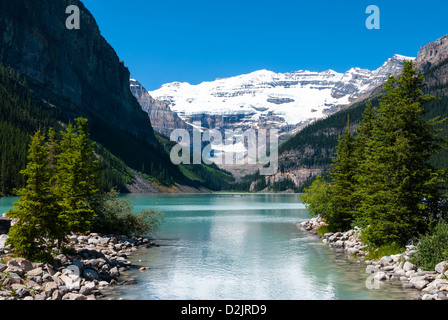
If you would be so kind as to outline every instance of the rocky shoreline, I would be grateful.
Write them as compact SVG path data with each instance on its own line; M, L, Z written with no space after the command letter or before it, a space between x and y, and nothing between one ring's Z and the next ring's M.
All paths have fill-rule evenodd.
M415 289L419 292L417 300L448 300L448 261L443 261L436 265L435 270L421 270L411 263L411 256L416 251L416 247L412 245L407 246L405 252L399 254L388 256L384 256L377 260L365 260L365 246L361 241L359 237L360 233L360 229L355 227L355 229L345 232L327 233L322 236L318 235L317 229L326 223L318 217L302 222L298 226L307 231L319 237L332 248L340 252L354 256L366 265L366 273L370 275L366 279L366 283L371 280L370 285L374 286L382 281L401 281L403 289Z
M102 236L95 233L85 235L73 235L68 238L67 250L58 251L52 264L35 263L22 258L11 257L8 253L8 246L4 245L7 235L0 235L0 300L102 300L106 298L102 291L111 290L116 286L131 285L137 283L132 279L119 282L120 275L131 268L140 268L126 259L139 248L148 248L154 246L153 242L148 238L107 235ZM147 267L141 267L141 270L147 270Z

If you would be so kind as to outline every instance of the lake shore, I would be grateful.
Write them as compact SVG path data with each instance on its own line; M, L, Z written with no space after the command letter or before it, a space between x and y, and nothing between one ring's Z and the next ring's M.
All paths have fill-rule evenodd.
M156 245L148 238L140 238L110 235L101 236L95 233L85 235L73 235L68 238L67 249L63 253L59 251L52 264L34 263L22 258L13 257L8 254L8 248L4 243L7 236L2 234L0 241L0 300L100 300L104 299L103 291L109 291L119 286L132 285L136 283L132 278L124 281L119 281L120 275L132 268L139 268L127 259L134 252L142 248L149 248Z
M403 289L413 289L417 291L416 299L423 300L448 300L448 261L443 261L436 265L435 270L423 270L416 267L411 261L411 257L417 248L412 245L407 246L405 252L389 256L384 256L376 260L366 260L364 248L367 247L360 241L360 229L356 227L352 230L346 232L326 233L322 236L318 234L317 229L326 223L320 217L316 217L298 224L299 227L322 239L323 242L338 251L357 258L359 263L364 263L366 267L366 274L370 274L366 279L366 285L371 289L379 289L382 281L401 281Z

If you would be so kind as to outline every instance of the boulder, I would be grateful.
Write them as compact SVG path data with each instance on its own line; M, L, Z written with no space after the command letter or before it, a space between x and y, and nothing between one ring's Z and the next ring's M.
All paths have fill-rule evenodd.
M89 269L85 269L82 274L85 279L88 280L92 281L94 280L98 280L99 276L97 272L95 270Z
M54 291L58 289L58 285L54 282L49 282L44 285L44 291L48 293L48 295L51 295Z
M393 262L393 258L389 256L385 256L380 259L380 264L383 266L388 266Z
M415 265L408 261L406 261L403 266L403 270L406 272L410 271L414 271L416 269Z
M8 267L17 267L24 270L25 271L29 271L33 269L35 269L34 268L33 264L29 261L23 258L13 258L7 262Z
M62 296L63 296L60 290L55 290L52 295L51 298L51 300L62 300Z
M440 274L444 274L448 269L448 261L444 261L442 262L441 262L435 266L435 271L439 273Z
M96 286L94 282L92 281L87 281L81 288L79 292L79 293L84 295L87 296L91 294L92 294L93 290L95 290Z
M0 237L0 250L2 250L7 247L6 242L6 241L9 237L9 236L5 234L1 234Z
M382 281L384 280L388 280L389 278L385 272L379 271L380 272L376 272L373 277L376 280Z
M40 268L33 269L27 272L27 276L29 277L42 276L43 274L43 269L39 267Z
M0 272L2 272L8 268L8 266L4 264L0 263Z
M85 295L78 293L72 293L70 292L66 294L62 297L62 300L87 300L87 297Z

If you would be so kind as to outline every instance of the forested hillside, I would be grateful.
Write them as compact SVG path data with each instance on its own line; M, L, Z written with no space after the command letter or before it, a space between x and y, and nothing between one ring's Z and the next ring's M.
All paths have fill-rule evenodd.
M26 86L26 80L13 70L0 65L0 186L0 195L14 195L14 190L23 186L25 182L20 172L26 166L28 146L32 134L39 128L45 132L51 127L58 130L68 122L68 118L51 105L37 100ZM133 174L125 164L101 145L96 143L96 152L100 160L100 186L102 190L109 190L114 187L123 192L127 191L125 186L133 181Z
M322 169L325 173L332 161L338 140L349 120L351 130L353 133L361 120L366 107L367 103L371 102L374 107L379 106L379 98L383 92L380 87L376 93L362 101L354 104L324 119L319 120L309 125L293 137L281 145L279 151L279 171L283 173L289 172L300 169ZM448 118L448 83L444 76L448 68L448 58L442 62L423 72L424 78L427 85L424 90L425 93L438 97L438 100L427 102L424 106L428 113L425 115L425 119L429 119L439 116L442 118ZM257 183L258 186L268 187L273 191L283 191L287 189L294 189L297 191L302 191L304 187L308 186L314 177L304 183L304 184L291 188L291 183L283 182L286 187L279 190L278 185L266 183L262 177L257 176L247 177L251 183ZM438 154L433 156L432 161L438 168L448 168L448 150L444 149ZM441 135L447 135L448 121L439 126L442 130ZM290 157L292 153L295 157Z

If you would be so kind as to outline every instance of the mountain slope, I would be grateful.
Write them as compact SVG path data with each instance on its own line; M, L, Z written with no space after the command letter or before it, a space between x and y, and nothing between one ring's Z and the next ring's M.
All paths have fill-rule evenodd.
M299 128L313 120L320 119L341 109L357 99L369 93L379 85L385 82L390 74L395 74L401 70L402 61L407 57L396 55L389 59L379 68L373 71L357 68L351 69L344 74L329 70L324 72L300 71L285 73L277 73L265 70L256 71L252 73L224 79L220 79L195 85L177 82L166 84L157 90L149 92L152 97L165 103L186 122L201 121L203 127L210 128L222 128L233 127L246 128L250 127L269 128L276 128L285 133Z
M148 115L154 130L169 137L171 133L174 129L184 129L191 130L191 126L187 124L163 102L160 101L153 98L143 86L135 79L130 79L130 88L132 93L139 103L141 107Z
M279 155L279 173L274 176L264 177L251 176L251 190L255 190L258 184L265 187L272 186L286 180L293 182L293 189L300 190L310 182L316 175L324 173L331 163L338 140L347 123L347 118L349 117L352 131L354 131L361 120L367 103L371 101L374 106L379 106L379 97L382 88L377 88L373 94L326 118L317 121L311 124L280 146ZM424 92L440 98L440 100L428 102L424 107L428 112L425 118L429 119L439 116L443 118L448 117L448 49L448 35L421 48L415 61L417 67L424 75L427 86ZM446 150L433 157L432 161L440 168L446 168L448 161L448 151ZM441 125L444 130L443 135L447 135L448 123ZM290 189L291 184L287 184Z
M50 2L45 0L0 1L0 61L6 66L18 71L26 80L27 87L31 89L35 98L44 101L57 111L59 119L65 123L79 115L88 118L93 140L98 142L133 169L139 170L166 183L176 179L185 179L180 170L169 161L169 157L156 138L149 119L129 89L129 71L119 59L114 50L101 35L94 18L80 1L54 0ZM68 16L65 12L68 4L75 4L80 8L81 30L68 30L64 24Z

